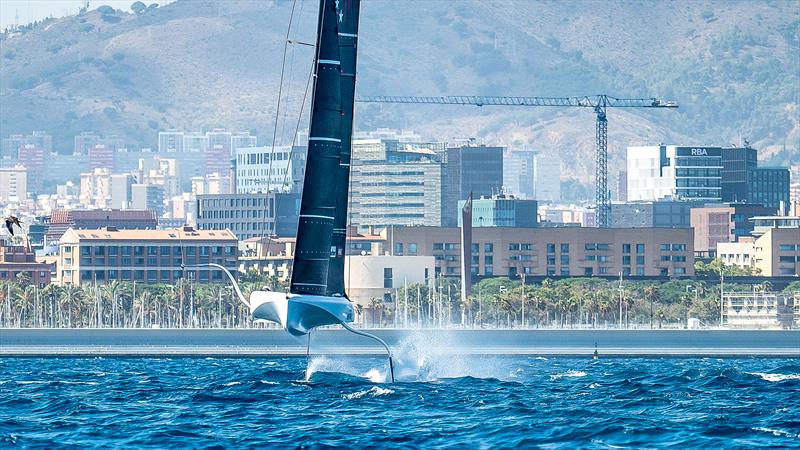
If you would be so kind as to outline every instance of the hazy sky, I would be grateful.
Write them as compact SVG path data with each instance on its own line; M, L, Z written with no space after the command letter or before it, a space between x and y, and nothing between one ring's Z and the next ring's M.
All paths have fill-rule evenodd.
M80 7L85 4L85 0L0 0L0 30L15 23L15 18L18 14L20 26L49 16L60 17L77 13ZM130 13L130 6L137 0L90 0L90 9L95 9L104 4ZM142 0L146 4L157 3L162 6L175 0Z

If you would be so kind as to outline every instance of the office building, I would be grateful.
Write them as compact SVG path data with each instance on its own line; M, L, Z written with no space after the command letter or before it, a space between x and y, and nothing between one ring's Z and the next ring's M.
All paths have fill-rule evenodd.
M774 213L774 209L768 208L761 205L745 203L729 203L725 204L708 204L691 208L691 225L695 230L695 250L699 255L715 256L717 243L724 242L736 242L742 237L751 235L754 230L754 217L766 216Z
M472 275L516 277L522 275L559 276L615 276L621 273L625 276L692 276L694 272L693 229L637 228L627 229L571 228L473 228L471 271ZM460 236L458 228L410 227L393 227L383 232L396 249L401 247L406 255L421 255L434 256L436 263L436 275L458 276L460 269Z
M215 149L213 148L221 149L227 153L224 159L227 160L236 155L232 151L232 133L220 128L221 129L215 129L206 133L208 141L207 145L207 149Z
M198 132L188 132L183 134L183 151L189 153L204 153L208 147L208 138L205 134Z
M510 195L498 195L488 198L484 197L472 200L472 227L501 227L534 228L538 226L538 204L536 200L528 200L520 199ZM458 204L458 210L462 209L467 201L462 200ZM458 214L458 226L462 227L462 215Z
M221 270L209 267L192 267L211 263L220 265L235 273L237 268L238 249L236 236L229 231L215 231L196 230L190 227L166 230L119 230L112 227L103 229L80 230L68 229L61 238L57 266L57 282L61 285L91 283L104 283L117 280L144 283L157 283L172 284L182 278L202 283L210 282L223 283L229 282Z
M484 196L489 197L502 192L503 176L503 147L490 147L482 146L466 146L447 149L442 174L442 226L457 226L457 205L460 200L466 200L471 193L475 199Z
M520 198L527 199L534 199L534 165L535 153L531 151L519 150L507 150L504 152L503 167L503 181L504 189Z
M704 202L692 201L664 200L655 201L642 201L623 203L614 203L611 209L611 227L618 228L660 227L669 228L687 228L691 226L691 208L703 206Z
M427 161L409 162L378 162L353 160L351 168L351 203L350 208L351 222L362 228L373 226L423 225L432 226L440 226L442 218L442 167L440 163Z
M296 235L300 202L300 195L292 193L280 193L272 192L267 194L261 193L206 195L198 195L196 200L197 222L198 229L207 230L221 230L228 229L235 233L241 240L264 236L271 236L292 237Z
M0 202L10 202L14 201L19 202L24 201L27 197L27 176L28 172L26 168L20 165L12 167L4 167L0 168Z
M672 145L627 147L627 158L628 201L653 201L666 198L670 199L715 202L721 201L721 191L722 149L718 147L684 147Z
M748 194L747 203L760 204L770 208L778 209L783 208L783 211L778 211L779 214L786 214L789 206L790 174L788 168L770 167L760 167L748 172Z
M110 227L121 229L154 229L158 226L157 219L154 211L128 209L130 210L54 210L51 214L45 238L50 242L57 242L68 228L72 228L77 230Z
M623 170L618 173L617 194L617 201L625 204L628 200L627 193L627 171Z
M403 256L381 255L347 255L345 259L345 286L349 300L366 307L370 307L372 299L379 298L387 302L394 302L396 290L408 285L419 284L428 285L432 283L435 271L435 260L433 256ZM373 321L377 322L377 317L372 317ZM366 314L371 318L371 314Z
M721 171L721 196L723 202L744 202L749 201L748 188L748 173L757 168L757 151L753 148L748 147L740 148L733 147L729 148L722 148L721 153L722 170Z
M232 155L229 155L229 158L235 156L235 151L240 148L257 147L257 137L252 135L248 132L238 132L232 134L231 139L231 147Z
M561 168L560 159L557 157L550 157L542 155L536 155L534 159L534 198L542 202L558 202L561 198L561 186L560 182Z
M293 191L296 183L301 184L303 179L297 180L292 179L297 170L293 167L296 163L297 159L292 151L291 147L283 146L274 148L262 146L263 147L236 148L236 193L243 193L277 191L286 192ZM226 159L226 167L229 167L229 161ZM226 174L229 169L225 169Z

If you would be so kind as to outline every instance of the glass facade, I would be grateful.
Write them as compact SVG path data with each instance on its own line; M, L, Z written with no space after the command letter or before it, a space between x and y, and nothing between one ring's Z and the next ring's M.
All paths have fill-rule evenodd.
M747 202L753 204L761 204L769 208L779 208L782 201L786 208L789 203L789 186L790 176L788 168L768 168L757 168L748 172L748 195Z

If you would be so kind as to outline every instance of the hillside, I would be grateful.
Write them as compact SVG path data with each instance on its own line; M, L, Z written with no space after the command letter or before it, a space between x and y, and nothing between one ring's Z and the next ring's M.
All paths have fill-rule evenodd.
M723 2L575 1L571 2L475 1L444 2L364 0L362 10L358 94L417 95L473 94L563 96L605 93L620 97L658 97L680 102L679 111L637 110L609 111L609 142L613 169L619 167L625 145L664 142L726 145L746 138L777 163L798 159L800 140L800 9L795 2ZM86 129L124 135L130 146L155 146L156 131L163 128L204 129L220 126L236 130L253 130L266 140L272 135L285 34L292 2L181 0L139 15L105 10L54 20L21 34L3 36L0 47L0 136L43 128L52 132L58 151L70 152L73 135ZM474 136L489 141L563 155L565 175L589 182L593 173L594 119L591 111L563 109L360 105L357 118L359 128L386 127L412 128L435 138ZM312 54L310 47L295 45L288 50L279 140L289 140L295 127ZM317 2L309 1L298 4L291 39L312 43Z

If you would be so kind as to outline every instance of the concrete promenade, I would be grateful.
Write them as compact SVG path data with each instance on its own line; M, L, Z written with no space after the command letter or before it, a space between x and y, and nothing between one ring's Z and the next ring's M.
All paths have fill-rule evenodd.
M747 356L800 357L800 330L532 330L407 330L378 329L369 331L383 338L392 347L407 341L435 350L454 354L498 356L508 355L585 356L593 354L596 342L600 356L637 357L653 356L672 357L738 357ZM281 330L263 329L0 329L0 357L18 357L52 356L71 357L121 356L135 357L190 356L253 357L284 356L305 356L306 338L296 338ZM383 350L372 341L340 329L326 329L313 332L311 349L313 354L368 355L383 355Z

